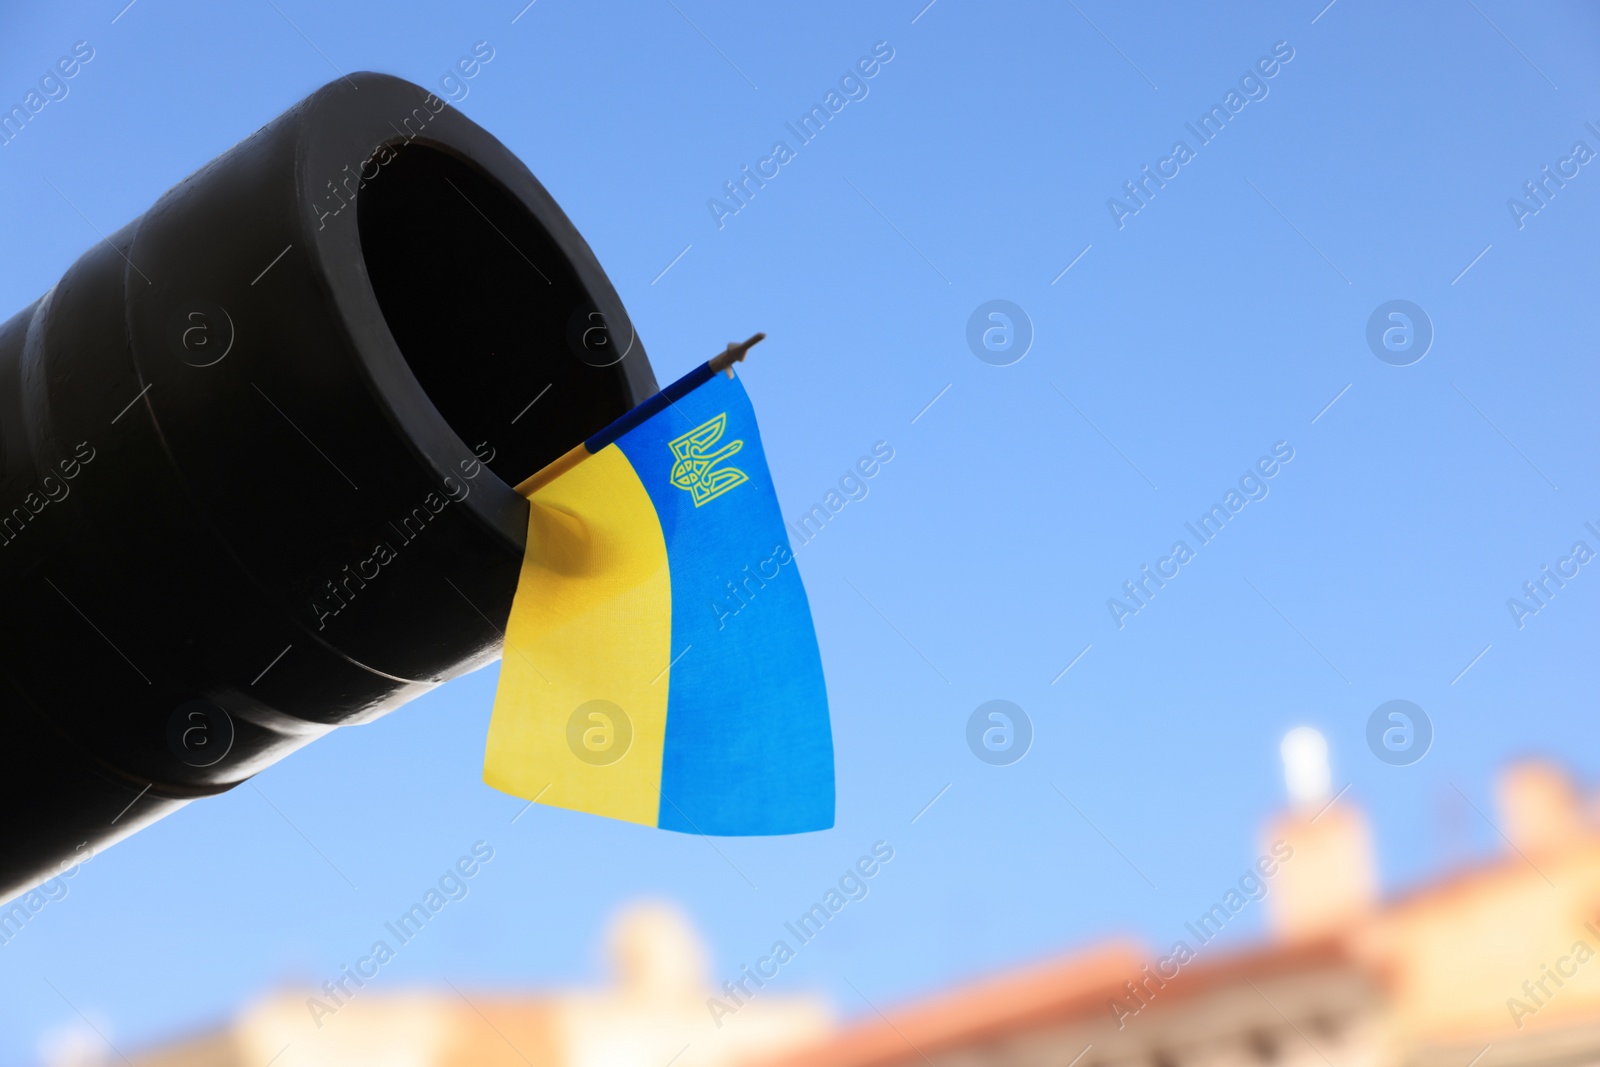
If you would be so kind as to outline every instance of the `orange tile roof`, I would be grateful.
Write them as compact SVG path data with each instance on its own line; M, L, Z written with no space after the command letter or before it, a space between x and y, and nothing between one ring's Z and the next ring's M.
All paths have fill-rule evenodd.
M764 1063L762 1067L808 1067L821 1062L833 1067L878 1067L904 1061L909 1054L929 1055L978 1043L991 1036L1107 1013L1110 998L1126 995L1123 982L1138 978L1149 957L1128 942L1113 942L1071 955L1008 971L856 1025L823 1043ZM1357 966L1340 939L1331 938L1289 946L1273 945L1190 965L1162 989L1161 1006L1249 977L1262 978L1281 972L1328 966Z

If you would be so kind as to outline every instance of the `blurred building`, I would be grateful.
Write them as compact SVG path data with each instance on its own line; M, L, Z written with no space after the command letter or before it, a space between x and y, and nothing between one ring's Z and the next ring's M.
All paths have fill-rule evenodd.
M833 1028L827 1006L815 999L774 996L747 1006L717 1028L709 1017L705 1001L711 996L702 942L677 910L661 904L641 904L626 910L613 925L609 947L614 981L607 988L536 995L487 994L468 989L401 995L364 991L341 1006L335 1017L314 1028L308 1018L307 997L324 995L315 990L288 989L252 1005L228 1026L131 1058L132 1067L590 1067L727 1067L824 1037ZM51 1067L93 1067L126 1062L116 1057L90 1059L69 1053Z
M1515 765L1500 779L1498 812L1486 814L1505 841L1499 858L1390 900L1379 900L1367 822L1349 798L1327 796L1327 770L1285 741L1293 809L1265 827L1260 855L1275 860L1259 882L1274 930L1270 942L1244 952L1209 950L1205 938L1228 919L1228 886L1214 902L1200 902L1175 945L1154 955L1116 944L1007 973L871 1017L813 1046L760 1061L764 1067L1430 1067L1586 1067L1600 1062L1600 843L1595 819L1560 768L1544 764Z
M1497 810L1483 813L1506 841L1501 856L1393 899L1380 899L1367 821L1347 795L1329 795L1325 744L1310 732L1284 739L1291 808L1264 828L1256 863L1212 900L1200 901L1171 944L1153 953L1115 942L993 976L837 1028L821 1001L764 994L715 1027L707 1014L708 986L702 944L676 911L645 905L622 915L611 936L615 978L609 989L544 995L364 994L341 1009L337 1022L307 1036L306 991L288 991L255 1004L225 1029L132 1059L136 1067L396 1067L1006 1067L1586 1067L1600 1062L1600 825L1559 767L1518 764L1501 776ZM1233 914L1264 907L1271 918L1271 939L1243 951L1212 945Z

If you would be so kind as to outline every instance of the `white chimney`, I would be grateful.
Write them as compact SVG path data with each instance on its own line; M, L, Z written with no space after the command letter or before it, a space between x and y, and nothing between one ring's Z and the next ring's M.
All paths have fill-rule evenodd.
M1306 810L1313 814L1327 803L1331 796L1331 772L1328 759L1328 744L1322 733L1312 726L1298 726L1285 733L1280 748L1287 790L1292 805L1298 810Z
M1287 732L1280 747L1291 810L1268 823L1262 850L1278 858L1276 874L1269 880L1269 907L1275 929L1282 938L1297 940L1334 933L1368 911L1376 897L1376 877L1370 836L1365 818L1349 799L1333 790L1327 740L1315 727L1299 726Z

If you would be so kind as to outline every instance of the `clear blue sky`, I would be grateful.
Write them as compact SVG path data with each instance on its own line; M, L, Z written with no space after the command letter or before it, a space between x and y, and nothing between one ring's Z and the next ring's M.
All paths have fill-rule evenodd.
M1599 523L1595 301L1600 164L1587 164L1520 229L1506 202L1581 139L1600 152L1599 17L1591 6L1476 0L1396 6L1359 0L1232 4L1218 10L955 0L809 4L786 11L708 0L592 5L553 0L470 5L173 2L108 3L23 6L2 19L0 100L10 107L79 39L96 57L0 156L0 312L31 303L98 237L60 193L107 233L145 210L163 191L341 71L382 70L431 86L480 39L496 50L459 107L523 158L585 235L622 295L665 381L756 328L771 335L744 372L786 513L804 511L881 439L895 457L799 556L826 663L838 757L839 825L809 837L717 842L536 808L482 786L479 762L497 670L464 677L376 723L330 736L226 796L194 805L99 857L0 954L0 1063L32 1063L42 1033L82 1023L53 985L126 1049L211 1022L279 983L330 977L478 838L497 850L467 897L382 972L383 986L557 986L600 976L595 942L615 905L644 893L679 899L708 935L719 976L752 959L876 839L897 850L870 892L781 974L782 990L824 989L850 1015L903 998L1120 931L1163 945L1251 862L1257 825L1283 803L1277 744L1287 727L1310 722L1330 738L1335 784L1373 815L1390 890L1499 847L1495 832L1458 795L1492 813L1492 774L1512 756L1551 753L1596 776L1596 563L1518 630L1505 602ZM1280 440L1295 458L1122 629L1105 605ZM720 231L707 204L882 40L894 59ZM1372 709L1402 697L1424 707L1437 730L1432 752L1407 768L1380 763L1362 739ZM1024 707L1036 730L1028 756L1008 768L985 765L965 745L967 716L997 697ZM1365 341L1368 315L1394 298L1421 305L1436 331L1427 357L1404 368L1378 360ZM1032 318L1032 351L1010 367L979 361L964 337L975 307L1009 299ZM1186 130L1282 40L1294 55L1209 145ZM1120 230L1106 201L1183 139L1195 154ZM1241 941L1261 931L1256 912L1228 933Z

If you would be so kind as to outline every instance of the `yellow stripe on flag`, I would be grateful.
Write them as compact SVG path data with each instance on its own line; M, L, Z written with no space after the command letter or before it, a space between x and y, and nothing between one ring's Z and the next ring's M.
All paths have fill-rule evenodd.
M668 695L672 608L667 552L656 511L626 456L613 443L537 491L531 497L527 547L507 629L499 683L486 746L484 781L494 788L541 803L657 826Z

